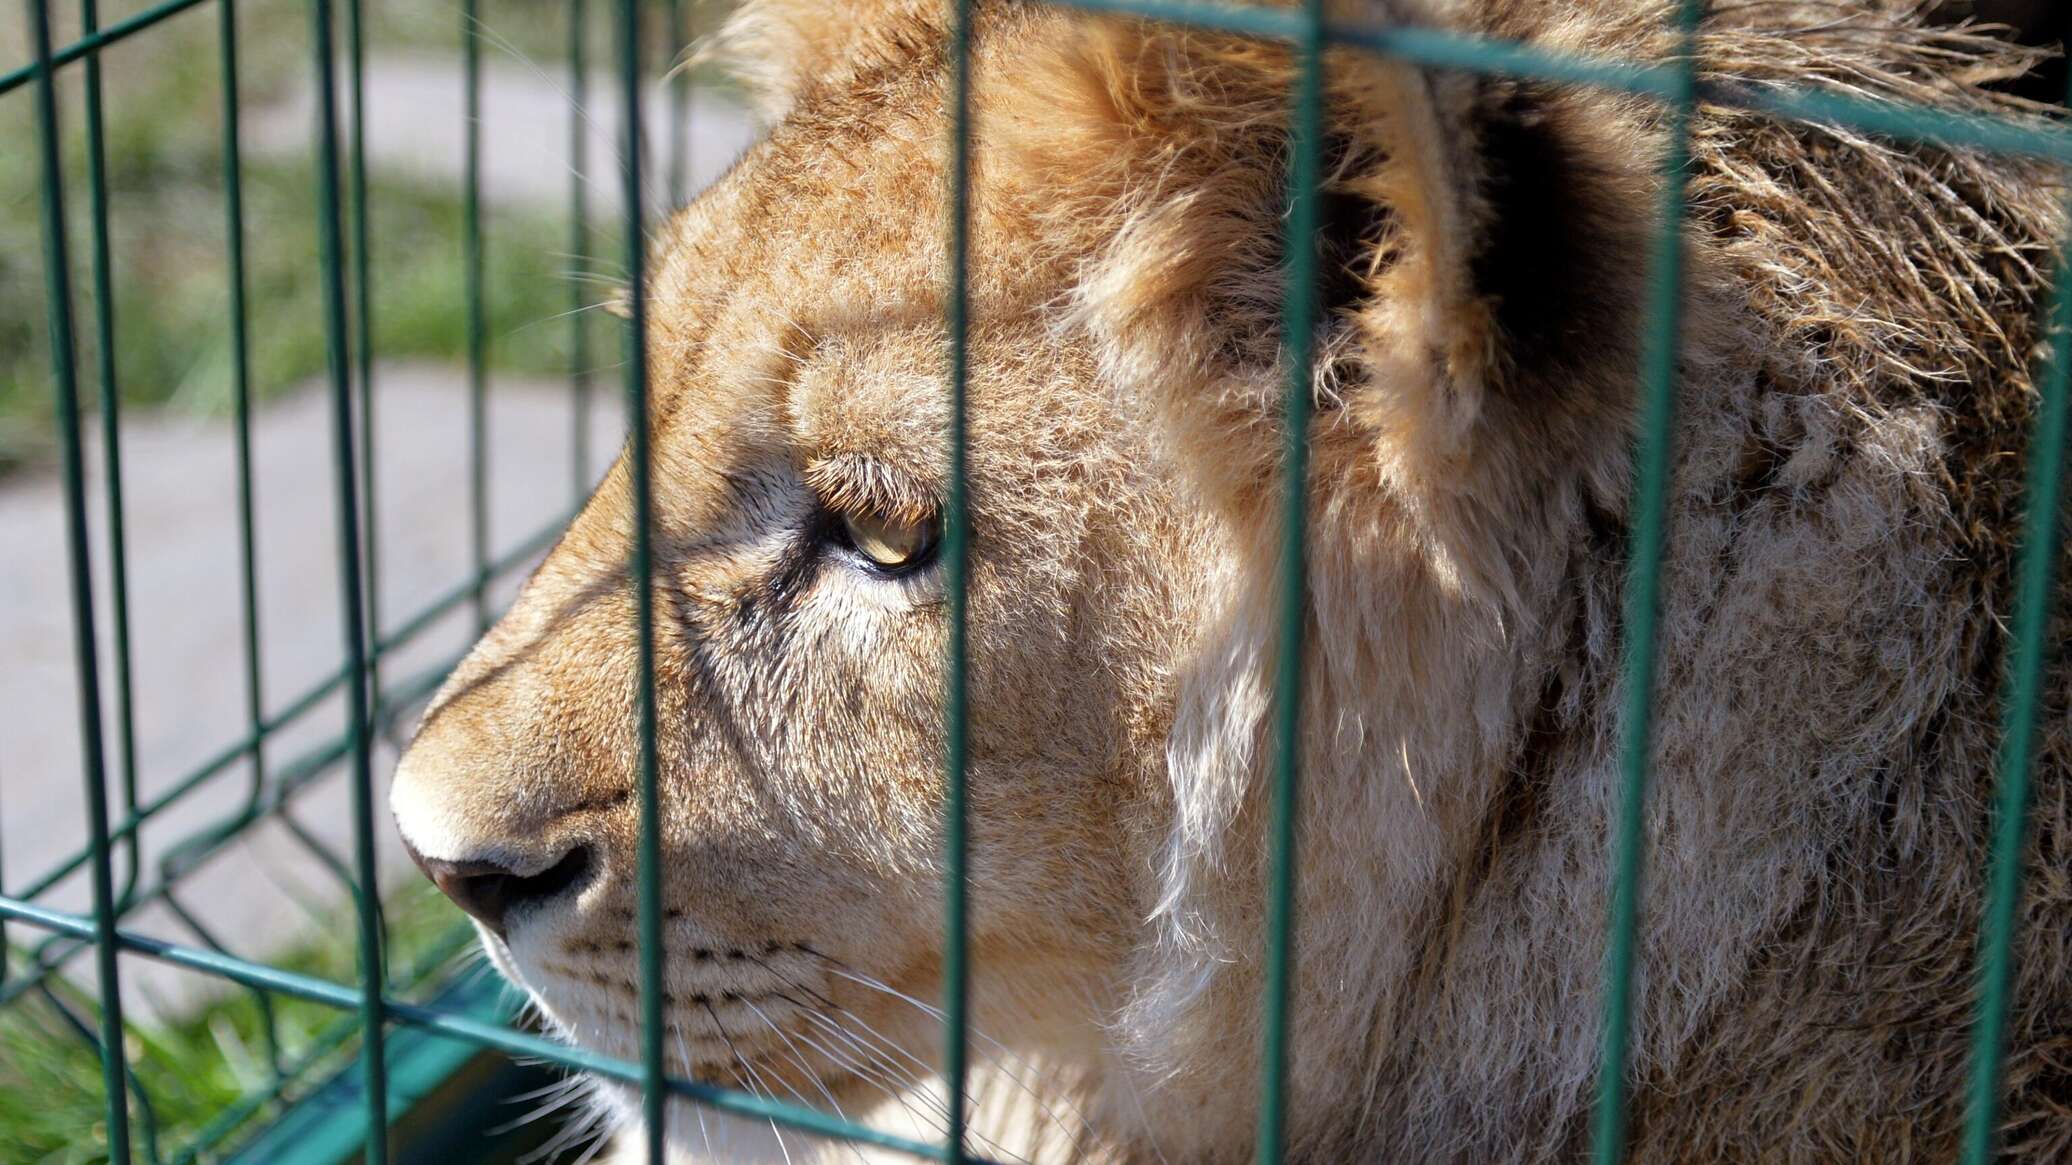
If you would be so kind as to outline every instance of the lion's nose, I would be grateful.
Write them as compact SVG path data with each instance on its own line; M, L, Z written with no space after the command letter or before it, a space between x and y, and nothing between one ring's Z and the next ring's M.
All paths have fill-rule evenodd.
M537 873L526 874L492 861L456 861L424 858L406 839L405 848L411 858L440 891L465 912L500 936L507 937L506 923L513 909L548 901L580 883L588 871L592 860L587 846L577 846Z

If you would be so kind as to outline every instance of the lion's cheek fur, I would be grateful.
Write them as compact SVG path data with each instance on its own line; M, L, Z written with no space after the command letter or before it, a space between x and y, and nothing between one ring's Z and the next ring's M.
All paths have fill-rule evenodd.
M1331 857L1301 865L1293 1020L1295 1123L1372 1104L1373 1070L1399 1036L1395 1022L1451 871L1462 861L1498 780L1521 692L1516 633L1496 608L1462 592L1409 541L1363 520L1332 521L1360 507L1329 504L1309 555L1312 602L1306 649L1299 851ZM1180 678L1175 722L1164 753L1173 817L1157 857L1157 896L1150 935L1132 957L1131 992L1115 1026L1123 1059L1169 1152L1212 1161L1248 1139L1251 1104L1230 1102L1256 1089L1265 933L1266 834L1273 777L1270 714L1278 632L1278 599L1270 538L1246 543L1244 578L1232 581Z

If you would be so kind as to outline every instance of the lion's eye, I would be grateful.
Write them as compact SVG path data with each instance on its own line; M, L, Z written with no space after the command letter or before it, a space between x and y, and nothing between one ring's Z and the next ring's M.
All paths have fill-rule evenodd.
M933 557L939 535L939 523L932 518L914 522L864 515L843 515L841 519L847 540L854 549L879 568L889 570L913 569L926 564Z

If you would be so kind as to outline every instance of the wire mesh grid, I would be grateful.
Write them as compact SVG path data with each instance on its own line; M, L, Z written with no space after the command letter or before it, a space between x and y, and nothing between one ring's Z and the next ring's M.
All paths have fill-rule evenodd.
M439 618L465 606L485 628L492 617L488 586L531 559L561 524L550 524L501 558L489 550L476 0L463 4L467 105L464 229L470 417L471 571L452 591L385 627L370 586L375 541L361 0L343 0L345 85L338 86L332 0L309 0L318 114L314 140L338 532L342 664L326 680L267 713L259 667L250 374L234 0L218 0L247 729L242 737L154 797L140 796L133 725L100 52L206 0L169 0L103 28L92 0L82 0L81 36L53 45L49 0L26 4L34 61L0 77L0 93L33 90L43 179L42 235L80 703L88 845L50 870L0 890L0 917L44 934L24 969L0 981L0 1006L48 987L50 976L90 950L99 987L98 1034L74 1015L82 1037L99 1041L112 1160L192 1161L291 1087L302 1067L356 1039L364 1078L365 1160L387 1161L389 1114L383 1042L400 1026L639 1085L648 1159L661 1162L665 1105L674 1097L780 1126L948 1162L974 1159L967 1146L967 559L966 387L973 0L952 0L949 217L951 280L947 297L950 474L943 549L948 581L945 870L946 1137L940 1143L891 1134L800 1106L669 1076L662 1045L650 487L643 280L642 4L616 0L617 78L625 113L620 142L628 280L624 386L636 505L631 575L638 598L641 1054L637 1062L601 1056L472 1015L409 1002L398 996L439 963L385 968L381 905L375 893L371 738L380 723L436 685L444 667L394 680L384 660ZM1655 628L1669 481L1691 114L1701 101L1905 140L2072 163L2072 138L2057 128L1813 89L1736 88L1701 81L1695 51L1703 0L1681 0L1673 9L1681 50L1665 65L1563 55L1510 43L1415 27L1362 27L1333 21L1322 2L1250 7L1174 0L1052 0L1056 7L1206 28L1286 44L1298 67L1291 95L1283 349L1288 376L1268 933L1257 1160L1283 1158L1299 766L1308 425L1326 50L1339 46L1431 67L1611 89L1663 103L1669 143L1652 255L1624 624L1626 699L1593 1155L1603 1163L1621 1160L1647 785ZM1964 1160L1981 1165L1993 1156L2030 772L2041 703L2065 441L2072 284L2061 242L2028 481L2007 669ZM360 976L338 983L232 955L196 920L194 943L169 942L124 928L124 919L154 901L177 909L181 874L341 763L352 794L351 855L324 854L354 893ZM276 1051L272 1084L226 1110L195 1142L168 1154L121 1053L125 1017L118 953L188 968L256 991L317 1002L345 1013L296 1064ZM83 67L90 255L112 585L113 675L103 676L95 601L56 75ZM145 823L239 768L251 775L243 804L147 869L137 839ZM343 693L348 729L337 739L286 764L268 765L269 739L328 697ZM576 496L589 482L585 329L572 332ZM689 90L680 73L669 94L668 190L681 201ZM581 175L585 140L573 115L570 249L588 255L594 234ZM567 70L577 103L587 91L584 0L569 0ZM86 870L93 885L90 915L39 904L52 886ZM670 58L684 48L681 0L666 4ZM104 699L113 700L113 763L102 733ZM351 104L350 131L341 133L338 95Z

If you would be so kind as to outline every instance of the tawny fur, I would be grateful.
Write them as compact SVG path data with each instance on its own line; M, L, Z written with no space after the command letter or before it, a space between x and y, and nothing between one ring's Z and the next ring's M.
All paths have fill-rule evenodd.
M1962 1112L2021 476L2062 182L2055 170L1703 105L1693 120L1684 320L1636 1007L1631 1148L1636 1161L1940 1161L1952 1158ZM1601 1018L1609 831L1619 792L1621 601L1644 286L1668 117L1651 101L1550 85L1429 72L1334 49L1328 56L1329 316L1318 336L1289 1159L1522 1162L1573 1159L1585 1150ZM1288 57L1283 47L1001 1L978 9L972 283L974 991L999 1090L1034 1089L1037 1156L1214 1163L1250 1156L1260 1049L1269 693L1274 669ZM941 1039L927 1011L863 982L931 999L940 967L940 712L945 633L940 570L882 579L827 543L841 511L925 519L943 499L946 37L941 6L921 0L759 0L721 38L775 121L770 137L656 239L649 286L671 1068L855 1114L920 1077ZM620 1056L637 1051L629 483L623 463L430 710L394 789L401 828L429 856L538 868L578 843L600 860L581 893L522 918L490 951L569 1038ZM1930 28L1912 4L1716 3L1698 45L1700 75L1724 86L1806 86L2042 121L2051 116L1994 89L2037 62L1984 29ZM2072 1160L2072 669L2062 597L2049 641L2002 1127L2010 1160ZM1653 0L1358 1L1337 15L1511 37L1558 50L1665 62L1676 44ZM850 1024L913 1054L874 1077L837 1052ZM700 1156L699 1121L673 1112L671 1143Z

